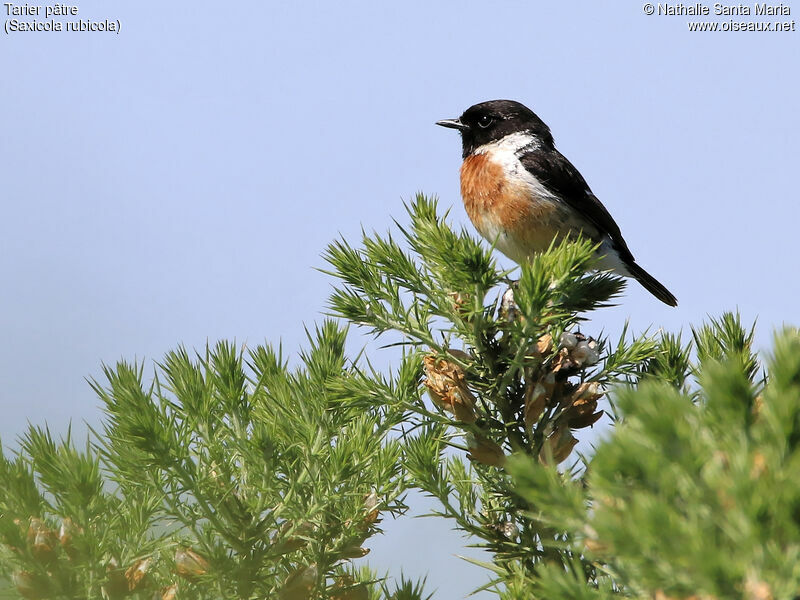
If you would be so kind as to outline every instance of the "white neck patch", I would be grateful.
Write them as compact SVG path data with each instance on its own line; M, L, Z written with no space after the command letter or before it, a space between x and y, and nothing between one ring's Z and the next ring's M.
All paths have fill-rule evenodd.
M494 163L502 167L505 177L510 184L516 186L524 186L529 190L531 197L541 200L545 199L554 201L558 199L547 187L525 168L520 159L523 154L539 149L541 145L540 138L529 132L517 132L506 136L497 141L485 144L476 149L475 154L483 154Z
M523 150L534 150L540 147L540 143L537 137L529 132L518 132L504 136L499 140L482 145L475 150L474 154L516 154Z

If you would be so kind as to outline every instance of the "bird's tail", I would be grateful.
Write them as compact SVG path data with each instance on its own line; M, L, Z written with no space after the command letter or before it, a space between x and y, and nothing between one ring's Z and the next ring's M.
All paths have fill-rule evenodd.
M669 290L635 262L631 261L625 265L631 276L637 280L641 285L658 299L666 304L670 306L677 306L677 299Z

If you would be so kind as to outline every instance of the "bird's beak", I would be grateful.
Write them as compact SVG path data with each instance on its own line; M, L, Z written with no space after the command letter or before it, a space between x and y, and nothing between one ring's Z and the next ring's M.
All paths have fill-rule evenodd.
M460 121L460 119L446 119L435 122L437 123L435 124L443 127L457 129L461 131L467 130L469 127Z

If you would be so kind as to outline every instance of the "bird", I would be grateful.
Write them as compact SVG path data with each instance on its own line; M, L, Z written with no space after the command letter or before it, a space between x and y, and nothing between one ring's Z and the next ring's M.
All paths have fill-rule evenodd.
M598 244L597 267L636 280L657 299L670 306L677 306L677 299L670 291L637 263L613 217L592 191L576 167L556 149L550 129L532 110L514 100L493 100L472 105L459 118L436 121L437 125L458 130L461 136L463 161L460 172L460 189L466 212L479 233L505 255L519 264L530 260L534 254L548 249L555 239L576 237L579 233Z

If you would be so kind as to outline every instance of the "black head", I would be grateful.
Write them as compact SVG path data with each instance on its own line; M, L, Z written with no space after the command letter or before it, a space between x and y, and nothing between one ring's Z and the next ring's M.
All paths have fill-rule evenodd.
M463 157L468 156L478 147L501 139L509 134L525 132L536 136L544 147L553 147L553 140L549 128L535 113L519 102L508 100L493 100L474 105L469 108L457 119L439 120L436 125L458 129L462 137Z

